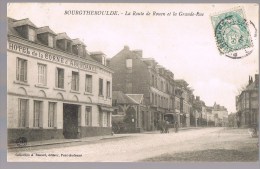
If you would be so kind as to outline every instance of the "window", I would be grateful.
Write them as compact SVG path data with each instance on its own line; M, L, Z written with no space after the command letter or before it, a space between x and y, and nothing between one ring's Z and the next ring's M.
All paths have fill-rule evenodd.
M48 43L49 47L52 47L53 49L54 43L53 36L49 35L48 38Z
M33 123L33 127L39 127L41 126L40 122L41 123L42 107L42 101L34 101L34 110Z
M155 105L158 106L157 103L157 94L155 94Z
M86 106L85 113L85 124L86 126L90 126L92 121L92 107L88 106Z
M102 64L106 66L106 60L105 56L102 56Z
M103 126L106 127L108 126L108 113L107 112L103 112Z
M71 89L77 91L79 90L79 73L77 72L72 72L72 76Z
M99 81L99 96L103 96L103 79L100 78Z
M56 70L56 87L59 88L64 88L64 69L58 68Z
M28 30L28 39L31 41L35 41L36 34L34 29L30 28Z
M38 64L38 84L43 85L45 86L47 81L47 78L46 65L40 64Z
M56 103L54 102L49 102L49 106L48 117L48 127L55 127L54 121L55 123L56 109Z
M26 127L28 120L27 117L28 119L28 100L26 99L18 99L18 104L19 120L19 127Z
M110 120L111 122L110 117L110 112L107 112L107 127L110 127Z
M126 67L131 69L132 67L132 59L127 59L126 62Z
M155 84L154 86L155 80L154 75L152 75L152 84L151 84L154 88Z
M110 81L107 81L107 91L106 89L107 93L106 95L108 99L109 98L111 97L111 92L110 87L111 89Z
M103 116L102 118L103 114L103 113L100 109L99 111L98 120L98 124L99 126L103 126Z
M85 84L85 91L89 93L92 93L92 75L86 75Z
M16 78L17 80L23 82L27 82L27 60L22 59L18 58L17 59L17 64L16 73L17 71Z

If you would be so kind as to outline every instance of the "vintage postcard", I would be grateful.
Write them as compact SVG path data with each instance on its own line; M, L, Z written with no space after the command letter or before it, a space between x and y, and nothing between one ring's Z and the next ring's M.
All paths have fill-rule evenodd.
M179 162L259 162L259 5L252 3L205 4L157 3L7 3L7 124L8 162Z

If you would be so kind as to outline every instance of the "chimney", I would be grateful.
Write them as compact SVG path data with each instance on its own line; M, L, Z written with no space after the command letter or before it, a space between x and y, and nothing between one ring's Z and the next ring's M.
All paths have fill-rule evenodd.
M124 48L124 50L129 50L129 46L125 45Z
M132 52L138 56L138 57L142 58L142 50L133 50Z
M259 85L259 74L255 74L255 84L257 88Z
M255 81L257 81L258 83L259 79L259 74L255 74Z

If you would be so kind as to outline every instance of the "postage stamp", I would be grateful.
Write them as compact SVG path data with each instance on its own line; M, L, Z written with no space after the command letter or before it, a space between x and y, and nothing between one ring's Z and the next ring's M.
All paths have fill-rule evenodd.
M254 47L251 38L250 33L246 19L242 8L237 8L237 9L230 11L211 16L211 21L213 25L217 46L220 53L232 58L235 59L241 58L247 56L253 51L250 48Z

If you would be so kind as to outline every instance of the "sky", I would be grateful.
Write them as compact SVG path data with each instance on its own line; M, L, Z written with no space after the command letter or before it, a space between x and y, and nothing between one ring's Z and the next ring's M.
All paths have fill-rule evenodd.
M236 112L235 103L235 98L241 88L248 83L248 77L259 73L258 67L259 59L259 40L259 35L258 28L254 28L253 24L259 26L258 9L257 4L160 4L91 4L83 3L79 4L69 3L11 3L7 5L7 16L18 20L20 19L29 18L37 27L48 26L56 33L66 32L69 37L73 38L78 38L84 42L87 46L87 50L91 52L96 51L103 51L110 58L114 56L126 46L129 46L130 50L141 49L143 53L144 58L152 57L161 65L170 70L174 73L175 79L182 79L186 80L194 91L195 95L200 97L208 106L212 106L215 102L227 108L229 113ZM252 54L241 59L232 59L220 54L217 47L214 35L214 28L211 22L211 17L220 13L231 11L240 7L243 9L246 20L252 22L248 26L254 46ZM96 11L118 11L118 15L65 15L65 11L71 11L73 10ZM181 16L182 13L188 14L192 12L195 14L199 13L201 16ZM139 14L143 11L144 15L133 15L134 12ZM125 13L131 13L131 15L125 15ZM146 15L148 11L151 15ZM159 15L165 13L166 16ZM155 11L157 15L153 15Z

